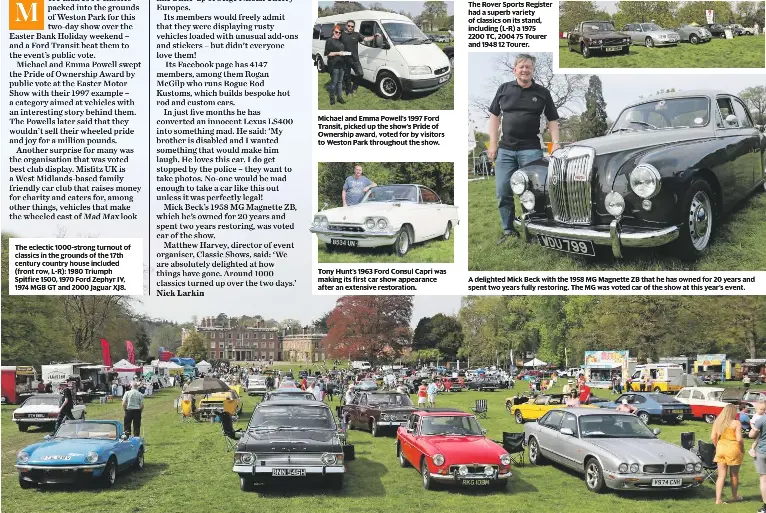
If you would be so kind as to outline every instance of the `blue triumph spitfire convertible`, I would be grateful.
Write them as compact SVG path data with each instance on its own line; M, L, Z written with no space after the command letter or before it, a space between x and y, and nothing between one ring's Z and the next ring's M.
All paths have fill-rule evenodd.
M113 485L116 480L118 471L131 467L141 471L144 466L144 440L140 437L129 437L123 433L122 422L109 420L71 420L61 425L53 436L46 436L44 441L27 446L18 453L15 466L19 472L19 483L22 488L31 488L43 484L58 484L97 480L106 487Z

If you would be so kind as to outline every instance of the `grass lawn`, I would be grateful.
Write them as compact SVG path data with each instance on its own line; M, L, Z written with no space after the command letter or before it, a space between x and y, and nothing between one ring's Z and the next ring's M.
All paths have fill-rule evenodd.
M454 263L454 236L448 240L434 239L413 245L403 258L396 255L389 246L374 248L339 248L330 253L324 243L318 241L318 263Z
M580 257L546 249L539 246L534 237L529 238L534 242L526 244L517 239L511 240L500 246L494 245L501 235L499 216L496 205L494 178L468 183L469 198L468 241L469 247L469 271L595 271L599 270L622 271L681 271L686 270L709 271L743 271L766 270L766 219L763 213L766 209L766 194L760 192L746 199L740 210L724 218L722 225L708 255L693 264L681 262L660 248L656 249L624 248L622 260L614 259L609 249L597 252L597 258ZM517 203L516 212L522 208Z
M375 83L363 82L355 93L350 96L342 95L347 102L343 105L337 103L331 107L329 103L329 96L327 89L331 79L328 73L318 73L318 110L454 110L454 84L455 78L453 69L453 74L447 84L433 92L405 95L397 100L389 100L381 98L375 91ZM436 45L442 47L450 45L441 43Z
M401 469L396 458L393 436L374 438L367 432L352 431L348 438L356 447L357 460L348 463L346 483L342 492L332 492L308 481L291 481L252 493L240 492L238 478L231 470L233 455L225 451L219 424L181 424L172 404L175 393L164 390L146 401L142 430L147 442L145 471L121 473L112 489L62 487L28 490L20 489L13 466L16 452L28 444L41 440L45 433L35 430L20 434L11 420L13 406L3 406L1 411L2 441L2 489L3 511L61 513L107 511L117 513L196 511L211 510L224 513L309 511L338 512L358 511L392 513L407 511L432 512L455 512L478 511L486 513L568 512L587 504L586 511L616 513L709 512L716 511L713 488L709 483L688 493L658 493L630 494L609 492L599 495L588 492L581 476L552 465L517 467L506 491L444 489L428 492L422 489L420 476L413 468ZM512 391L466 392L438 395L437 406L456 407L466 410L479 398L488 399L489 419L480 421L491 439L501 439L503 431L522 431L504 410L504 400ZM741 472L741 493L747 502L719 507L733 513L751 513L759 507L758 480L751 458L747 454ZM661 425L663 439L679 445L682 431L695 431L698 439L709 440L710 426L702 422L687 421L678 426ZM120 404L116 402L108 405L88 404L88 418L122 418ZM246 398L244 414L236 427L244 427L255 402L254 398ZM516 387L525 390L524 382Z
M765 45L763 36L739 36L732 40L713 39L709 42L696 45L685 43L670 47L652 48L636 45L630 46L630 55L614 55L596 54L587 60L579 53L569 51L565 40L559 39L559 50L560 68L723 68L763 68L765 63Z

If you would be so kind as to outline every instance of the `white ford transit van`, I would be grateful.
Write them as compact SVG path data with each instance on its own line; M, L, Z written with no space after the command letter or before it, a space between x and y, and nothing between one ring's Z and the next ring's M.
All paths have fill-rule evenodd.
M339 24L345 32L348 19L355 21L355 30L366 37L381 34L379 38L359 43L359 57L363 70L365 80L374 84L377 92L382 98L393 99L399 98L403 92L414 93L434 91L445 85L451 79L451 70L448 56L435 44L406 16L382 11L359 11L319 18L314 24L312 46L312 59L320 72L326 69L327 59L324 55L326 40L331 38L333 25Z

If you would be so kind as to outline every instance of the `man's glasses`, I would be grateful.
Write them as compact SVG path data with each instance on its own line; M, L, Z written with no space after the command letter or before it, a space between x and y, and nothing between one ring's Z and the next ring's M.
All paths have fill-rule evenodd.
M351 29L355 28L355 25L351 24L347 24L348 29L349 28L353 28Z

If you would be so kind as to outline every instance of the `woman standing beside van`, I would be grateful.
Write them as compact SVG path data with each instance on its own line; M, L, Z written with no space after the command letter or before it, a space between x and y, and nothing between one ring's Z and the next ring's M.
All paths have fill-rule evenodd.
M341 39L342 28L337 23L333 28L332 37L326 41L325 50L325 55L327 58L328 68L331 78L331 82L329 88L330 104L334 106L336 97L339 104L344 104L345 102L342 97L343 81L346 65L344 54L345 54L345 49Z

